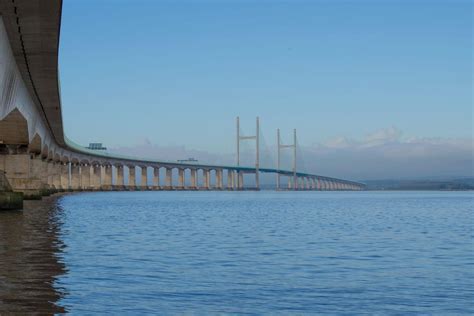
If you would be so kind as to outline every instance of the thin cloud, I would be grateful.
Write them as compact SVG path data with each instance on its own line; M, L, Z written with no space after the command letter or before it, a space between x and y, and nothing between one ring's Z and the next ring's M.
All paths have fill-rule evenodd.
M343 137L339 137L323 142L299 148L305 161L298 160L298 169L317 174L360 180L381 179L393 178L397 179L410 178L445 177L473 177L474 155L474 139L446 138L429 138L421 137L403 138L403 132L394 126L376 131L359 140ZM126 154L132 153L136 156L169 161L175 161L179 159L194 158L203 163L218 164L226 165L235 163L235 153L218 154L200 150L190 149L184 146L161 146L151 143L148 139L135 146L110 148L111 152ZM253 153L244 152L241 156L243 162L250 165L254 159ZM263 158L261 165L267 167L275 167L275 157ZM284 159L283 168L291 168L291 156ZM275 148L269 148L268 152L270 157L275 152Z

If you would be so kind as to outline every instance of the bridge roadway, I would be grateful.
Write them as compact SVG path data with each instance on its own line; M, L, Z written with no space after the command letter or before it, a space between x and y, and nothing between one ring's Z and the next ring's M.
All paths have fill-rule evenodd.
M255 173L256 169L252 167L211 165L150 160L89 150L70 141L64 134L61 107L60 85L58 71L58 54L62 4L62 0L16 0L8 1L0 1L0 171L4 172L7 180L14 191L23 192L26 196L35 197L58 190L163 189L219 189L240 190L245 188L243 181L245 173ZM299 172L295 175L292 171L261 168L259 172L280 174L289 178L288 188L322 190L360 190L364 188L364 184L352 181ZM178 169L178 185L173 180L173 169ZM165 183L160 183L160 169L165 172ZM141 168L139 185L136 178L136 167ZM152 179L148 179L147 168L153 168ZM186 169L190 171L190 181L185 180ZM202 185L198 180L200 169L202 174ZM129 176L125 176L125 165L129 170ZM224 171L227 171L226 183L224 187ZM211 182L211 171L216 176Z

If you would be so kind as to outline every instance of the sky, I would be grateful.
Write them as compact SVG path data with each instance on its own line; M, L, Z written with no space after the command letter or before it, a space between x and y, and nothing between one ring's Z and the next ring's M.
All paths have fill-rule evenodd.
M182 159L191 154L209 162L232 161L235 150L235 117L240 116L243 133L254 133L255 117L259 116L267 150L274 151L277 127L281 129L283 140L289 143L293 128L297 129L300 144L310 171L362 178L381 178L402 175L472 175L473 134L472 89L473 55L472 1L306 1L232 0L226 1L64 0L60 44L60 71L64 128L67 136L80 143L102 142L112 150L157 158ZM359 164L359 173L349 168L356 160ZM394 165L385 171L386 162L393 160ZM414 170L417 163L433 162Z

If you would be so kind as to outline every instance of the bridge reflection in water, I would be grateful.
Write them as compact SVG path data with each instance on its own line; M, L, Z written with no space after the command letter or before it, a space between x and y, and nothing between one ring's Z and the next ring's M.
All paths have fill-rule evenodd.
M18 315L33 314L53 314L66 312L64 308L56 304L65 294L61 288L57 288L55 283L58 277L67 273L65 265L60 259L64 246L60 238L62 223L60 219L63 210L55 203L56 199L51 197L38 201L26 201L24 211L16 211L0 212L0 316L5 313Z

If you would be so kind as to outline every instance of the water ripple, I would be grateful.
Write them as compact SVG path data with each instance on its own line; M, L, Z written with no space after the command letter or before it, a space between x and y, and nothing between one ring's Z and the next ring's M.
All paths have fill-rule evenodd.
M68 311L79 314L317 314L461 314L474 314L473 195L464 192L133 192L75 194L62 197L51 210L0 215L0 304L0 312L9 310L28 312L39 306L41 311L53 313Z

